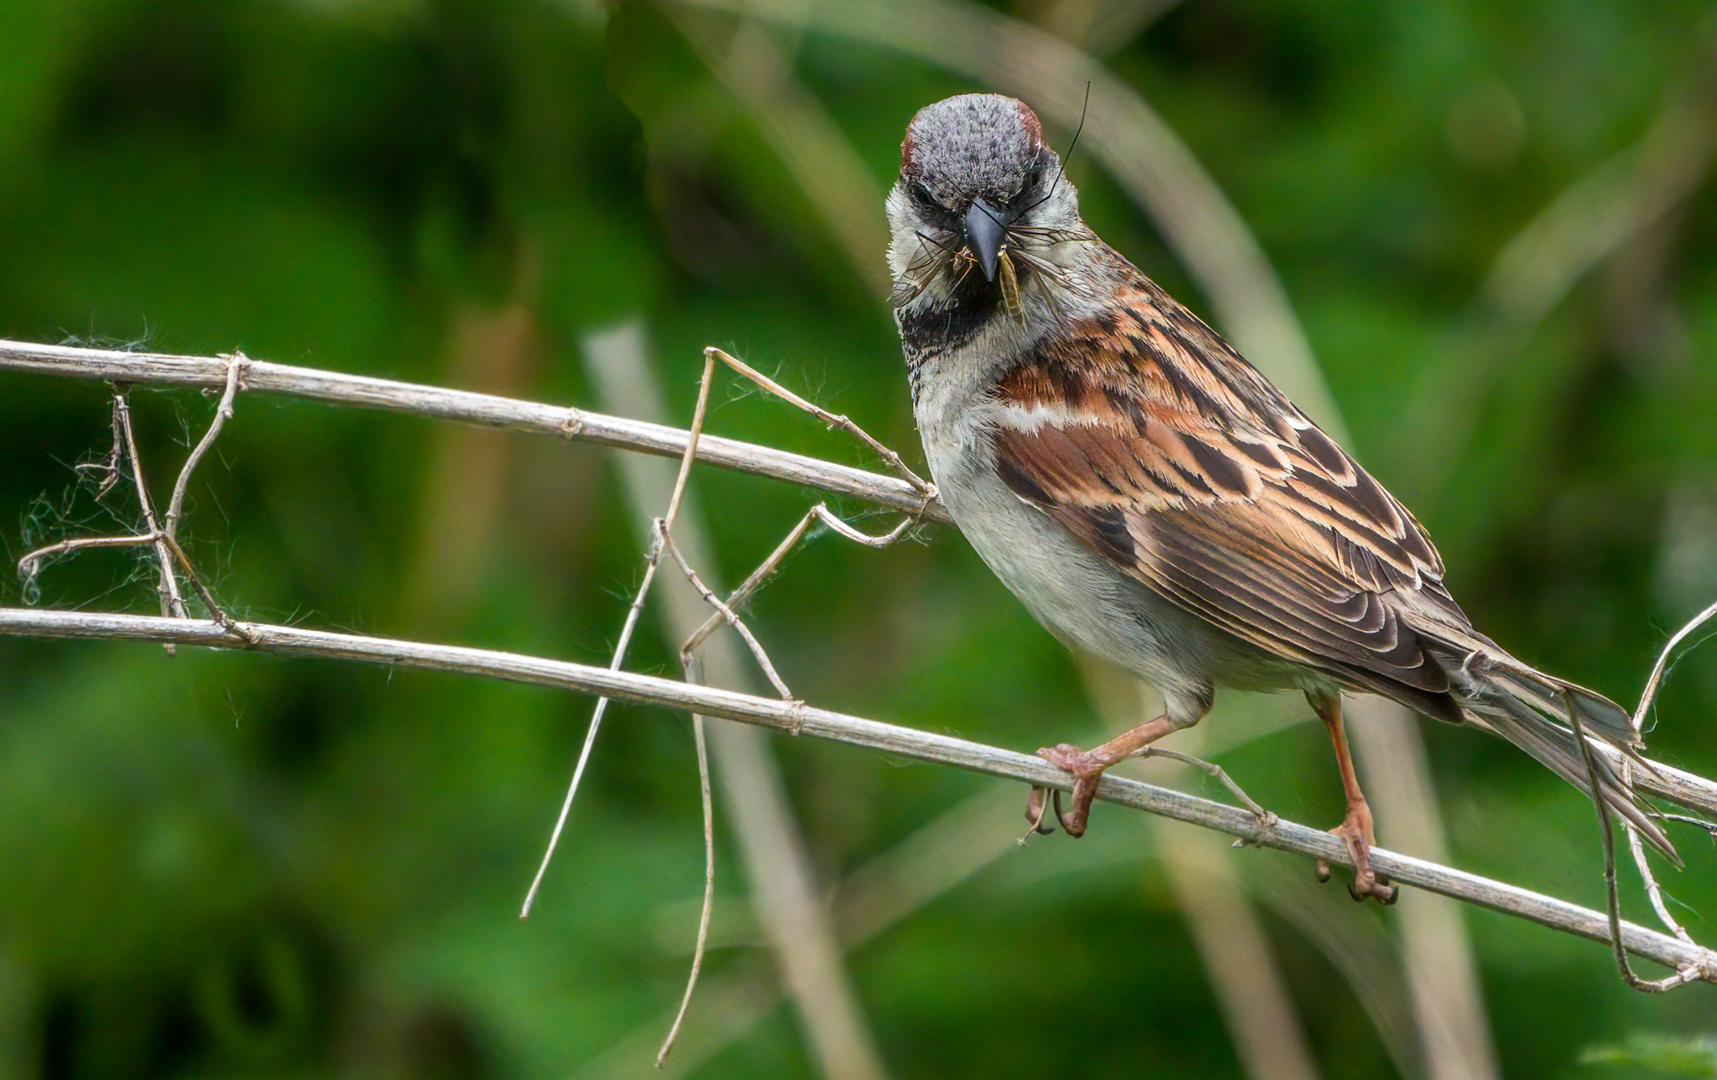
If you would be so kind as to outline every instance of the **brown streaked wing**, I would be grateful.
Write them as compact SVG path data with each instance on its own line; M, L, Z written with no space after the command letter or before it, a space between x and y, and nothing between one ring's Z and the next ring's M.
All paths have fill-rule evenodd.
M996 388L1001 412L993 433L1001 475L1013 491L1144 583L1222 628L1270 652L1396 694L1449 719L1447 675L1427 652L1420 630L1468 630L1466 619L1440 585L1444 565L1417 522L1391 495L1213 332L1143 278L1120 297L1124 317L1093 319L1009 373ZM1425 619L1402 619L1422 609Z

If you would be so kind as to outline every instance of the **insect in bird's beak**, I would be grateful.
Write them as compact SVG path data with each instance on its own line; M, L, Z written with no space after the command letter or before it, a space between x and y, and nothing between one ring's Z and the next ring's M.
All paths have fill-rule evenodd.
M999 283L1005 311L1019 327L1024 327L1026 322L1014 263L1004 246L997 252L997 266L999 273Z
M1007 215L981 199L974 199L962 222L962 234L971 257L976 260L987 281L999 281L1006 312L1016 324L1023 326L1025 321L1016 268L1007 251Z

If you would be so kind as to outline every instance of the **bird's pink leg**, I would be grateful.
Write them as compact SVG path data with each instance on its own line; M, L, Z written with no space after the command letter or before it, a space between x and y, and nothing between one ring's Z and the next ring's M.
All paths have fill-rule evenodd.
M1059 789L1054 794L1056 815L1067 834L1076 838L1083 835L1102 773L1109 767L1134 754L1156 740L1176 730L1177 726L1165 714L1140 725L1089 751L1083 751L1069 744L1039 749L1036 755L1073 774L1074 780L1072 812L1062 812ZM1034 789L1028 807L1027 816L1035 828L1039 826L1042 815L1042 789Z
M1314 695L1308 691L1307 699L1325 725L1334 747L1347 805L1347 813L1342 825L1328 831L1345 841L1354 866L1354 878L1348 889L1356 902L1371 898L1385 905L1395 903L1399 890L1371 869L1369 857L1370 848L1374 845L1373 821L1368 804L1360 788L1347 743L1338 696ZM1320 859L1317 872L1321 883L1330 877L1329 865Z

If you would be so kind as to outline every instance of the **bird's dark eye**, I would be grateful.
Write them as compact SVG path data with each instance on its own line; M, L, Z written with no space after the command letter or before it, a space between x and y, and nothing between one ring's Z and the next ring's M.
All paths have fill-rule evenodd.
M908 189L909 196L920 211L931 220L940 223L953 218L952 212L935 198L926 186L918 182L913 182Z

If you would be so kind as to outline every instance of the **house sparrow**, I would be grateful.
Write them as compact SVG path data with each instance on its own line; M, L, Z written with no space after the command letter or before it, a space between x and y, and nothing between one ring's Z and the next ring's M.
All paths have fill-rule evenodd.
M1532 669L1474 630L1443 584L1444 564L1416 518L1223 339L1091 232L1033 111L1010 97L978 94L953 97L921 109L905 132L899 177L887 198L895 312L928 467L950 515L984 561L1054 636L1155 683L1165 697L1165 713L1087 752L1064 743L1037 753L1075 777L1071 811L1054 810L1067 834L1081 836L1102 771L1164 735L1197 723L1211 707L1216 687L1302 691L1332 739L1348 810L1334 834L1344 839L1354 865L1353 898L1392 902L1396 890L1370 868L1373 822L1349 755L1339 706L1342 691L1374 692L1441 721L1476 724L1514 743L1590 796L1591 784L1569 711L1587 731L1631 755L1640 741L1626 711L1600 695ZM1672 859L1674 852L1632 788L1596 754L1601 798ZM1043 817L1040 790L1027 814Z

